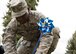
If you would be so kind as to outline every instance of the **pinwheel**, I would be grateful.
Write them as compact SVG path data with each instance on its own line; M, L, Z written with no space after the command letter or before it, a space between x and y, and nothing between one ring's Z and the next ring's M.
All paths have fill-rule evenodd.
M42 35L46 35L46 34L51 32L51 31L54 27L53 23L52 25L53 20L51 20L48 18L41 18L39 22L37 23L39 27L39 29L41 32L41 34L37 42L33 52L31 53L34 54L35 54L37 48L40 42L40 40L42 37Z
M39 22L37 23L39 27L39 30L44 34L51 32L52 28L54 28L54 25L52 24L53 20L51 20L48 18L41 18Z

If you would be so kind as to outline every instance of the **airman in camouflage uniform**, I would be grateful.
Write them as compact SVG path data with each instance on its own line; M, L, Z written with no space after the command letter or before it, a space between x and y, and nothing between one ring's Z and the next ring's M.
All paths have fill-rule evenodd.
M46 17L42 14L36 11L28 11L28 9L26 8L28 8L27 4L25 0L11 0L10 3L10 5L12 9L12 19L6 28L6 29L3 36L4 39L3 40L5 52L5 54L32 54L33 51L37 41L38 41L38 39L40 35L40 30L39 32L37 23L38 22L40 18L44 18ZM57 28L53 28L52 32L47 34L45 37L44 34L40 40L40 43L37 49L35 54L48 54L49 52L49 54L53 51L50 52L50 50L52 50L52 48L50 49L51 46L55 45L56 46L59 39L59 29ZM22 36L21 41L19 41L19 45L20 46L16 47L16 34L19 34L17 35ZM52 43L55 42L56 41L56 43ZM54 48L55 50L55 47Z

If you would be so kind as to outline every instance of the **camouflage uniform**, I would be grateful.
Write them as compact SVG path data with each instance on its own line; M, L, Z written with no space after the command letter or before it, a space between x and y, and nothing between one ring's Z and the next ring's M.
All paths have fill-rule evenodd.
M37 41L38 41L38 39L40 35L40 30L39 32L37 23L38 22L40 18L45 18L45 16L38 12L34 11L30 11L29 16L29 22L23 23L25 24L19 24L21 23L17 21L16 18L12 18L12 19L6 28L6 29L3 36L3 40L5 52L5 54L32 54L33 51ZM36 53L34 54L47 54L48 50L49 50L51 45L53 41L54 35L53 37L53 33L48 33L45 37L44 34L40 40L40 43L38 48L37 49ZM17 46L16 48L16 34L20 36L22 36L21 43L20 41L18 42L19 44L18 48Z

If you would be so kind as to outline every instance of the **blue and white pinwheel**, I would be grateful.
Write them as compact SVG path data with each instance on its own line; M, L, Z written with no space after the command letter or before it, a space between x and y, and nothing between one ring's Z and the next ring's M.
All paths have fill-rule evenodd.
M52 23L53 21L47 18L41 18L39 22L37 23L39 27L39 30L42 32L39 38L33 51L32 54L35 54L37 48L40 42L41 37L42 39L42 33L44 35L50 32L51 32L51 31L54 27L54 25Z
M37 23L39 27L39 30L44 34L51 32L52 28L54 28L54 25L52 24L53 20L51 20L48 18L41 18L39 22Z

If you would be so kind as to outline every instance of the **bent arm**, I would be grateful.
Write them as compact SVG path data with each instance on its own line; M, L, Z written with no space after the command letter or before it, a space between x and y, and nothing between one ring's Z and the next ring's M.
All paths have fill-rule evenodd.
M56 48L60 37L60 29L57 27L56 27L52 29L52 33L54 37L53 40L53 41L49 50L47 54L49 54L53 52Z
M38 48L37 49L36 53L34 54L47 54L48 51L52 43L54 36L53 36L49 34L42 36L41 40L40 38L40 43Z
M5 54L16 54L16 44L15 40L17 39L15 39L16 33L16 25L17 21L16 23L15 18L13 18L7 26L5 31L3 35L3 42L4 46Z

